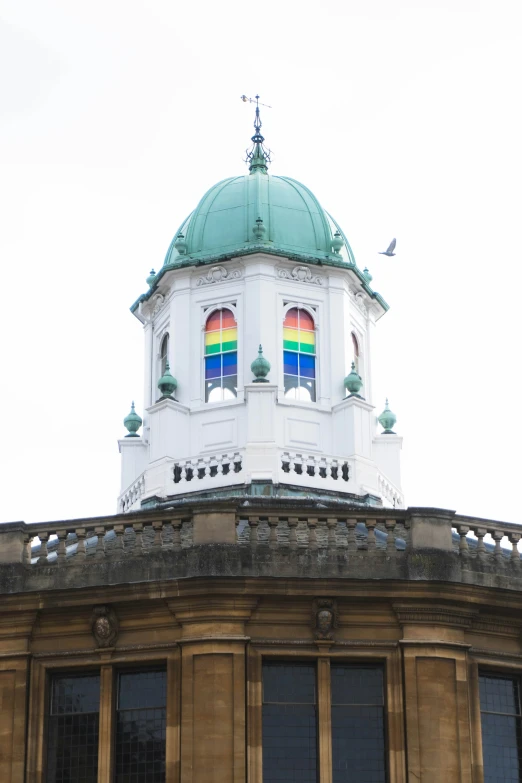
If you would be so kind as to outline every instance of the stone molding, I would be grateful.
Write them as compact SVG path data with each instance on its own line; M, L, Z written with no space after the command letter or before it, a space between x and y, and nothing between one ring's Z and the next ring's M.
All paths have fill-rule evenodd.
M196 282L197 287L209 285L224 282L229 282L233 280L239 280L242 276L242 270L237 268L233 269L229 269L221 265L217 265L210 268L206 274L199 277Z
M400 625L409 624L434 625L441 625L466 629L470 628L475 617L478 615L479 609L438 605L418 605L393 603L392 605Z
M308 283L321 286L324 284L324 279L319 275L313 274L308 266L296 266L291 270L284 268L277 268L277 276L281 279L286 279L299 282Z

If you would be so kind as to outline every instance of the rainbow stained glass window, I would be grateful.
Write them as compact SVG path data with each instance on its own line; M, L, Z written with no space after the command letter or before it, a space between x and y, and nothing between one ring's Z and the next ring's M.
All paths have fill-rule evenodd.
M237 325L234 315L231 310L225 308L213 312L206 321L205 332L205 402L217 402L237 397Z
M308 401L316 401L316 343L315 324L313 318L306 310L299 308L292 308L287 313L283 326L284 389L286 398Z

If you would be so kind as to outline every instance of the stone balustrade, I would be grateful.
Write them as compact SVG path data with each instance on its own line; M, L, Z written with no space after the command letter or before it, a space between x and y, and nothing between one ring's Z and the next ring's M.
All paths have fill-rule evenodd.
M236 549L240 560L252 564L293 554L335 558L342 575L345 562L351 575L357 577L356 567L362 572L375 567L376 577L385 578L387 568L391 578L404 578L401 563L413 567L405 578L435 578L433 568L444 565L439 578L462 579L466 570L522 577L519 543L522 537L522 526L460 516L448 511L433 509L392 509L350 506L333 502L328 506L287 498L252 499L226 503L209 500L188 504L184 501L165 509L83 520L33 524L11 523L0 525L0 565L18 564L28 569L74 567L82 564L119 561L161 555L166 568L170 557L185 551L195 550L198 562L205 547L211 547L207 559L224 546L229 553Z
M459 537L458 550L460 557L465 559L478 558L485 562L502 561L510 560L518 566L520 565L520 556L519 545L522 535L522 526L517 524L496 522L487 520L480 520L469 517L458 516L454 518L453 529Z
M132 509L134 505L138 503L145 494L145 475L141 474L120 497L119 504L119 510L122 512L126 512Z
M196 490L201 489L200 482L207 483L209 479L219 478L221 487L223 484L222 477L227 476L236 483L242 480L243 456L240 452L213 455L173 462L173 479L178 491Z

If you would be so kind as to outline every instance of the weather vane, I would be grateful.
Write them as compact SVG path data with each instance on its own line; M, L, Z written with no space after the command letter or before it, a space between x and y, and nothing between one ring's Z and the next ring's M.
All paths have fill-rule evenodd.
M254 124L255 134L251 139L253 143L252 149L246 151L246 162L250 164L250 171L260 169L266 172L267 168L267 164L271 162L271 154L270 150L266 150L263 145L264 139L260 132L262 124L260 118L259 105L269 108L273 107L259 102L259 95L256 95L255 98L250 98L245 95L239 96L244 103L256 103L255 119Z

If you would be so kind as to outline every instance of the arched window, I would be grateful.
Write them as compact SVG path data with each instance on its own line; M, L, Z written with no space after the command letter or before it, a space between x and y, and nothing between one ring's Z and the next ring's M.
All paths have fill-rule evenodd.
M206 321L205 332L205 402L217 402L237 397L237 325L234 315L231 310L225 308L213 312Z
M356 336L353 331L351 334L353 349L353 359L355 366L356 372L359 372L359 346L358 341Z
M307 401L316 401L316 368L315 325L312 316L305 310L301 308L292 308L287 312L283 327L284 381L285 398Z
M167 361L169 357L169 335L170 334L166 333L163 338L161 342L160 355L160 377L164 375Z

